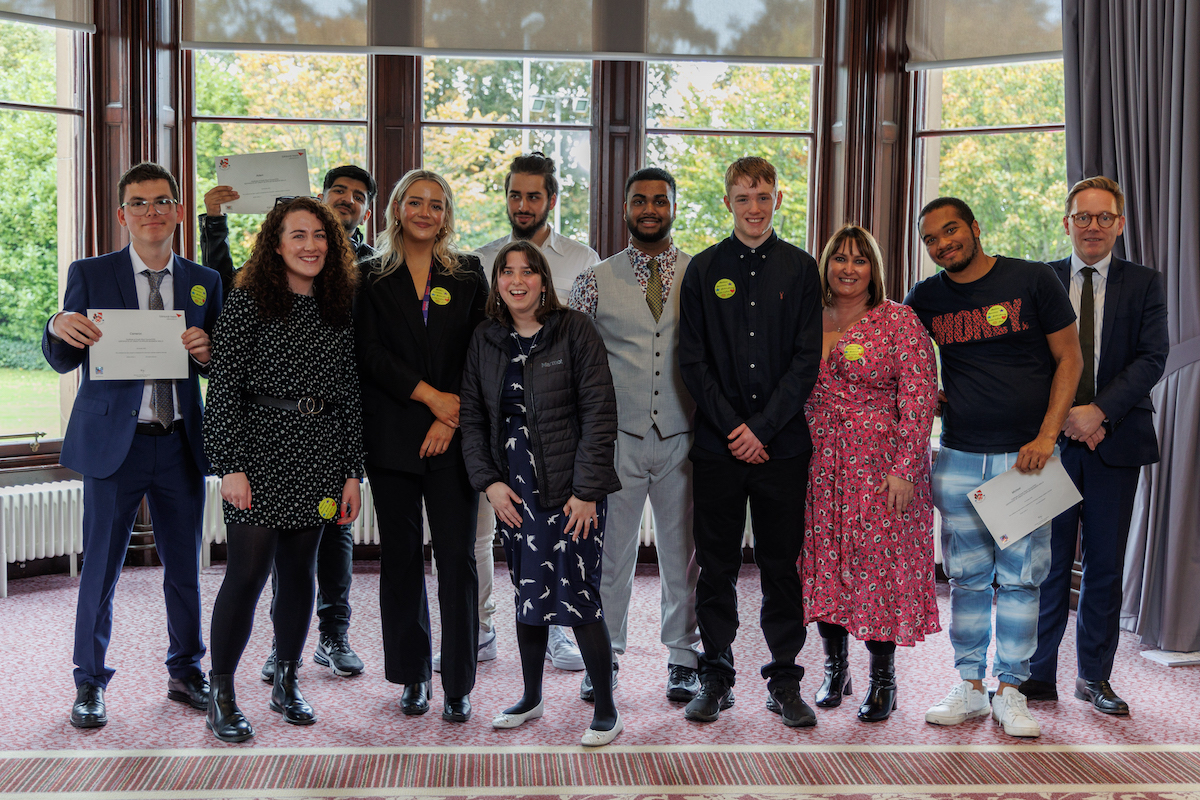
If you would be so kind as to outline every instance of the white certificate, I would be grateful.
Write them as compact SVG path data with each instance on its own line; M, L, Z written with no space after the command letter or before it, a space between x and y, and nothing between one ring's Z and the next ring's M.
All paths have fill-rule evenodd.
M236 213L268 213L279 197L307 196L311 194L306 153L303 149L289 151L220 156L216 160L216 175L218 184L230 186L240 194L239 199L223 206L223 210Z
M119 309L87 309L88 318L100 329L102 336L90 348L88 363L92 380L148 380L185 379L189 376L188 353L181 340L186 328L184 312Z
M1055 456L1039 471L1024 474L1013 468L984 483L968 495L970 501L1001 549L1006 548L1082 500L1080 493L1062 465L1060 458Z

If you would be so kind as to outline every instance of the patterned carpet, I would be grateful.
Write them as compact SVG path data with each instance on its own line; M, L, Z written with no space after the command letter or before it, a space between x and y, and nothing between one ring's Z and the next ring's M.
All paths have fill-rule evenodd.
M13 581L0 614L0 798L387 798L400 797L757 798L792 797L1181 798L1200 800L1200 717L1192 700L1200 686L1200 669L1160 667L1139 656L1140 645L1124 634L1113 683L1134 709L1130 719L1107 718L1071 696L1073 641L1063 642L1059 702L1030 704L1045 733L1032 743L1011 739L986 718L949 729L926 725L922 715L957 681L945 632L897 653L900 707L887 722L871 726L856 721L854 697L838 709L820 710L816 729L789 730L764 708L765 689L756 667L766 661L766 647L757 628L757 570L742 570L740 606L745 624L734 650L740 670L736 705L710 725L690 724L665 696L665 649L656 641L658 587L653 567L640 568L631 613L631 645L622 661L617 699L627 727L614 745L594 753L574 745L590 718L590 707L577 698L579 675L546 667L547 716L513 731L494 731L489 718L520 695L520 682L511 610L501 601L499 659L481 664L473 699L476 716L466 724L445 723L436 712L409 719L398 712L399 688L382 679L377 564L357 563L351 641L368 666L365 675L343 680L309 662L301 672L306 695L319 712L319 723L306 729L287 725L265 708L270 689L255 676L271 640L264 600L240 675L239 700L258 730L254 739L239 745L221 745L205 730L201 713L166 699L162 663L166 640L160 572L152 568L126 569L118 590L111 663L118 671L108 691L109 726L93 731L75 731L66 720L73 695L70 660L76 581L59 575ZM207 616L224 572L220 564L201 575ZM865 686L867 655L855 645L850 656L858 694ZM819 672L820 644L813 632L800 661ZM943 625L947 615L945 587L940 587ZM811 673L803 687L809 696L817 683ZM508 576L500 566L496 585L505 587ZM435 679L435 707L443 697Z

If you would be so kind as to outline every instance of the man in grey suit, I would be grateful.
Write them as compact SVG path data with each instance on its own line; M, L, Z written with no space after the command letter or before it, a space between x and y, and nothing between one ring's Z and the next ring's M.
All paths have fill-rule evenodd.
M624 216L631 236L628 248L579 274L570 292L569 306L592 317L606 344L618 401L617 469L623 488L608 498L608 519L604 543L600 595L613 649L613 687L617 684L617 659L626 649L629 605L632 592L643 510L648 497L653 507L661 589L661 640L668 650L667 697L675 701L690 701L699 689L695 592L698 575L692 526L692 467L688 454L691 447L694 404L682 383L677 352L679 337L679 286L691 258L674 246L669 232L675 216L676 185L672 176L661 168L645 168L631 175L625 186ZM580 697L591 702L593 686L585 674Z

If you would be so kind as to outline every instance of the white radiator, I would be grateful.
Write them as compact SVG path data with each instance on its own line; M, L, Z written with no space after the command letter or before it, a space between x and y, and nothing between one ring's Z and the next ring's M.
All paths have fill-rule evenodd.
M7 564L66 555L70 557L70 573L73 578L77 573L77 557L82 551L83 482L76 480L0 488L0 599L7 596Z

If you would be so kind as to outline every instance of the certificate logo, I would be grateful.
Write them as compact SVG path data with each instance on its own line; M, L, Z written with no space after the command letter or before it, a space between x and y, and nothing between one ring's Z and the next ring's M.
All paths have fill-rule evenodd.
M977 502L982 502L985 496L983 492L978 488L973 494L974 500Z
M201 285L194 285L190 291L190 296L193 302L198 306L203 306L207 298L207 292L205 287Z
M714 290L717 297L721 299L728 299L735 295L736 289L734 282L729 279L720 279L715 285Z
M219 169L223 170L227 170L230 165L230 161L228 157L224 157L218 160L218 165Z
M1007 544L1009 541L1009 537L1007 534L1003 534L1000 539L1000 543L1003 544Z
M94 369L94 374L97 376L103 376L104 372L104 366L95 366Z
M451 299L451 295L448 290L442 287L436 287L431 290L430 298L433 302L441 306L443 306L449 303Z
M97 325L103 325L103 312L99 311L95 311L92 316L92 321Z

